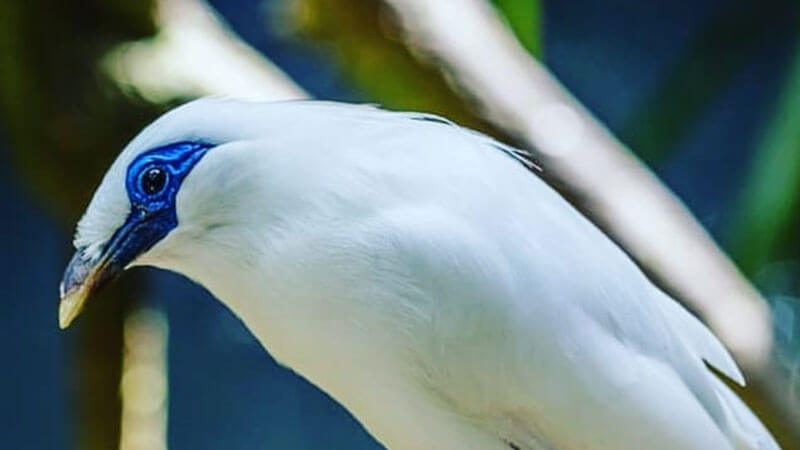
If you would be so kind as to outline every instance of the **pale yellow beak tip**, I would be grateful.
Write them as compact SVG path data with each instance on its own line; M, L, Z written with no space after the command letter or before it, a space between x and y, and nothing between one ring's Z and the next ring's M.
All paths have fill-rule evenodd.
M80 312L87 297L85 290L80 288L62 296L59 305L59 327L62 329L66 329L74 320Z

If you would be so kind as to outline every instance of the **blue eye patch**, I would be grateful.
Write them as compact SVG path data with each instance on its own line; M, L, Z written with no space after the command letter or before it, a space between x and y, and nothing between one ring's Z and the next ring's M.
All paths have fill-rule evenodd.
M183 181L197 163L214 146L206 143L188 142L181 142L153 149L141 154L129 164L126 179L126 190L132 207L125 222L114 234L104 250L111 262L123 267L128 265L139 255L147 251L178 225L175 203L178 191Z
M174 203L177 192L182 182L194 166L212 146L209 144L189 142L183 142L169 145L148 151L138 156L129 166L126 181L126 187L133 210L137 210L152 214L157 212ZM155 171L161 171L164 176L164 186L156 192L148 192L145 185L146 177Z

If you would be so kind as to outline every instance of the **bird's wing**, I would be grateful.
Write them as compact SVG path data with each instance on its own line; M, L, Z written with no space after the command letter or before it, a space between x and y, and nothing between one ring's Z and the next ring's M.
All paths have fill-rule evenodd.
M421 213L417 222L403 229L442 227L441 231L426 229L422 234L447 236L424 244L424 260L438 253L442 259L425 265L437 280L459 280L460 290L455 294L448 284L436 283L430 288L443 299L455 297L472 302L479 314L456 318L462 310L443 307L438 347L427 369L432 373L441 371L442 394L474 416L487 409L504 416L499 426L513 428L522 442L539 442L531 436L547 436L566 447L617 448L774 449L778 446L755 417L705 366L704 360L741 385L745 380L725 348L701 322L653 285L622 250L537 177L501 155L490 139L448 124L426 120L428 142L450 143L441 175L450 185L425 188L426 201L439 194L452 197L436 199L438 219ZM410 173L431 169L430 150L410 157L427 161L424 169L409 165ZM454 129L452 139L432 134L430 126ZM463 350L464 332L477 337L473 347ZM469 147L479 148L486 158L477 165ZM493 398L493 391L499 384L502 398ZM446 176L454 166L458 176ZM461 275L452 274L454 264Z
M745 379L737 365L727 350L703 323L672 299L663 294L657 301L661 307L664 317L670 324L674 333L680 337L696 356L701 358L730 379L741 386L745 386Z
M414 353L430 386L465 415L493 418L497 431L523 449L550 443L556 448L637 449L770 449L778 447L748 409L724 388L704 364L705 360L735 381L742 382L742 375L724 348L705 326L653 285L622 250L525 166L509 147L430 115L388 113L373 108L310 104L314 108L337 108L337 120L352 119L344 151L337 153L336 165L345 158L355 166L337 186L368 186L366 195L386 217L377 218L381 249L405 249L385 261L407 260L404 266L378 278L376 286L414 289L396 297L431 299L408 307L421 317L431 303L431 327L424 323L407 340L420 343ZM343 139L337 129L331 131L331 141ZM354 183L353 174L369 177ZM392 316L395 321L411 319Z
M440 372L440 388L448 401L460 405L469 415L494 415L501 434L521 448L539 448L543 441L557 448L581 448L582 444L601 449L708 449L765 450L779 448L748 408L704 365L704 360L735 381L743 382L742 375L726 350L710 331L684 308L650 284L638 270L620 262L613 252L600 259L571 256L597 251L570 244L540 253L530 248L530 258L518 259L526 247L522 238L508 260L489 242L480 243L479 233L466 224L442 218L448 237L435 243L443 259L424 264L426 272L432 271L431 283L457 280L458 290L441 286L435 295L469 301L474 314L458 318L464 311L456 306L442 306L433 320L439 324L438 346L428 365L430 373ZM527 275L511 267L530 267ZM570 240L568 229L564 238Z
M745 386L745 380L741 372L729 353L707 327L674 300L658 292L657 300L672 331L686 347L690 357L701 359L741 386ZM713 374L704 369L701 374L711 380L711 387L718 403L722 409L722 420L717 420L719 425L728 435L736 449L770 450L780 448L771 435L748 407L728 387L725 383Z

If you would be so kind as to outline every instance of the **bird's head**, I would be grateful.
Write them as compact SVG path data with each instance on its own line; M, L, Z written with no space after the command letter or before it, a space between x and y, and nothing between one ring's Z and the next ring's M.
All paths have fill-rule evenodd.
M342 156L369 130L361 119L368 118L370 124L392 123L398 115L365 106L313 101L254 103L216 99L200 99L168 112L143 130L127 145L109 168L78 225L74 241L76 252L65 271L60 288L59 324L64 329L77 316L88 297L102 285L132 266L150 265L177 271L211 288L214 282L230 283L235 278L247 279L245 271L261 258L270 257L275 246L263 236L273 236L276 241L290 228L308 223L309 211L324 211L314 217L331 217L326 211L352 196L341 192L360 184L347 182L351 172L333 169L343 160Z
M107 172L78 225L74 243L76 251L64 273L60 288L59 325L64 328L68 326L78 314L88 297L102 285L129 267L140 264L158 264L153 255L168 253L171 248L181 244L175 236L196 235L199 228L219 225L219 210L223 208L218 191L238 176L233 171L245 165L230 163L237 153L236 148L243 143L256 141L269 131L270 109L264 109L264 104L253 104L215 100L200 100L171 111L143 130L121 153ZM229 151L232 157L220 158L215 154ZM179 233L188 228L195 233Z

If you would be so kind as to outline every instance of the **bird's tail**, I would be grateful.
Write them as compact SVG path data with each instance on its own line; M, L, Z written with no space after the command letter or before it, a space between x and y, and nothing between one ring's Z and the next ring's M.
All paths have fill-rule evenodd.
M725 410L730 428L729 432L734 450L781 450L779 445L761 422L743 401L722 381L716 377L712 377L714 381L714 387Z

